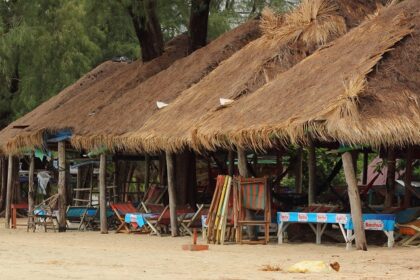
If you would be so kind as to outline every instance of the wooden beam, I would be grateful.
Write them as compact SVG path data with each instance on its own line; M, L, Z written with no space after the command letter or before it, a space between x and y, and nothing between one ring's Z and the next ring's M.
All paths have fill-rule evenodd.
M238 161L238 168L240 176L247 178L250 177L250 173L248 167L248 163L245 150L241 148L239 148L237 149Z
M395 182L396 162L396 157L394 148L390 147L388 150L387 159L387 166L388 168L387 173L386 190L386 194L384 206L387 207L391 207L393 204L393 200L395 192Z
M66 173L66 159L65 142L61 140L58 144L58 174L59 172L58 179L58 214L59 232L65 232L66 230Z
M170 214L171 234L173 237L178 236L178 224L176 211L177 207L176 203L177 199L176 198L175 181L174 162L174 157L172 153L166 152L166 153L167 174L168 186L169 204Z
M302 172L303 168L302 163L303 163L302 148L299 147L296 152L296 156L294 160L295 160L294 164L295 166L294 170L295 176L295 192L298 193L302 193L303 189L303 180Z
M357 250L367 250L367 244L363 225L361 204L359 192L357 184L356 173L355 175L354 170L352 156L350 152L345 152L342 156L344 171L346 180L348 187L348 192L350 203L351 211L351 215L354 227L355 233L355 241Z
M28 184L28 213L32 214L34 210L35 200L35 191L34 176L35 162L35 158L33 153L32 151L29 157L29 165ZM29 216L32 217L32 221L29 222L33 222L33 216L31 215Z
M404 203L404 207L408 209L411 205L411 199L412 195L411 190L410 191L412 181L413 161L412 154L413 150L411 146L407 148L406 153L406 168L404 180L405 190Z
M6 229L10 228L11 207L12 201L13 184L14 184L13 176L15 172L14 171L14 162L15 158L11 155L9 155L8 158L8 164L7 185L6 195L5 216L5 227Z
M102 153L100 156L99 177L99 193L100 215L100 228L101 234L107 234L108 232L106 209L107 205L106 204L106 154Z
M308 153L308 159L307 163L308 167L308 205L311 205L315 203L316 183L316 152L314 143L311 138L310 140L309 138Z

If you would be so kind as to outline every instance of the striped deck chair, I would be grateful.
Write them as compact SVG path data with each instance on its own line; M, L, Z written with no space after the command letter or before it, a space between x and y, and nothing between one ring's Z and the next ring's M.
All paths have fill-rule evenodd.
M146 192L142 201L139 206L139 210L140 212L149 213L153 213L155 212L151 209L155 206L159 206L158 205L162 206L164 204L161 204L162 199L167 191L167 187L163 185L163 187L155 185L151 185Z
M156 233L160 237L162 232L168 232L169 226L170 228L170 211L169 206L166 206L160 215L155 217L149 218L146 219L146 223L151 227L153 233ZM188 205L184 205L186 206L177 206L177 208L176 212L178 220L177 222L179 223L189 214L193 215L194 213L193 209Z
M111 208L114 212L119 224L116 230L116 233L130 233L135 232L130 228L130 224L126 223L125 220L125 215L128 213L134 213L138 212L138 211L131 202L128 202L124 203L111 203L110 206Z
M244 243L256 243L267 244L269 241L269 229L271 222L271 204L270 191L268 187L267 178L247 178L237 177L235 180L235 188L234 192L235 202L235 213L236 235L237 243L243 244ZM264 226L264 239L260 240L243 240L243 226ZM247 210L251 210L263 215L263 219L248 218L246 214Z
M193 236L192 229L197 228L202 228L202 225L201 218L203 215L207 216L209 211L210 205L204 204L200 204L202 205L197 205L197 211L192 216L190 215L185 215L180 222L180 228L182 232L186 235L191 235L189 236Z

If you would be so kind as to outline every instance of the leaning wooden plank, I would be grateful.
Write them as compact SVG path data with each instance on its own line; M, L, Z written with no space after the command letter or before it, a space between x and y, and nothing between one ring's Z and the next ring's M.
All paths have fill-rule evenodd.
M220 224L220 244L222 244L223 245L225 240L226 226L227 222L228 208L231 191L231 187L232 179L230 176L226 176L228 177L228 184L224 201L223 209L222 214L222 220Z
M217 212L214 227L213 232L214 236L213 240L214 244L217 240L217 231L220 220L222 206L222 202L224 198L226 190L227 184L227 177L225 177L224 183L222 191L220 198Z

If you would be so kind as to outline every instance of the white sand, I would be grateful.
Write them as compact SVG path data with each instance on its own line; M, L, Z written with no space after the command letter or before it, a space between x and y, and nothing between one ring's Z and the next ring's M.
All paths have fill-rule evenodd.
M177 238L142 235L114 234L102 235L98 232L84 232L70 231L65 233L43 232L27 233L26 229L6 230L2 220L0 226L0 279L169 279L420 279L420 249L396 247L392 249L370 246L368 252L346 251L343 244L318 246L314 244L255 245L211 245L209 251L199 252L187 252L181 250L181 245L191 242L190 238L183 237ZM328 262L340 262L341 271L324 274L295 274L283 272L265 272L260 269L265 265L276 265L285 270L288 266L303 260L322 260Z

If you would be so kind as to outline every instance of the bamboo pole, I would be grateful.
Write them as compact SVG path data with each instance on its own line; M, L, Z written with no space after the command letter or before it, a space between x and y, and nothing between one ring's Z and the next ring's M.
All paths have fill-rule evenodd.
M100 156L99 177L99 183L100 215L100 224L101 234L106 234L108 233L108 229L106 211L106 206L107 208L106 201L106 155L107 154L103 153Z
M5 217L5 227L6 229L10 228L11 207L12 201L12 196L14 180L13 181L14 169L14 158L11 154L8 157L8 164L7 185L6 196Z
M58 144L58 169L59 173L58 178L58 214L59 232L66 232L66 159L65 142L61 140Z
M34 173L35 165L35 160L33 152L32 151L29 157L30 164L29 165L28 184L28 211L32 220L29 222L33 222L33 218L32 214L34 209L35 201Z
M170 215L171 233L172 237L178 236L178 224L176 210L177 207L176 202L177 201L176 196L175 183L174 162L174 158L172 153L166 152L167 173L168 187L169 203Z
M408 209L411 205L411 193L412 173L413 169L412 166L413 158L412 156L413 150L411 146L407 148L406 153L406 168L404 180L405 190L404 203L404 207Z
M314 142L310 139L309 138L308 155L308 163L307 161L308 167L308 180L308 205L310 205L314 204L315 200L316 185L316 154Z
M364 228L363 229L362 213L360 197L353 165L352 156L350 152L347 152L342 155L343 165L346 181L348 185L348 192L350 203L351 211L351 215L354 227L355 233L355 241L357 250L367 250L367 245Z

